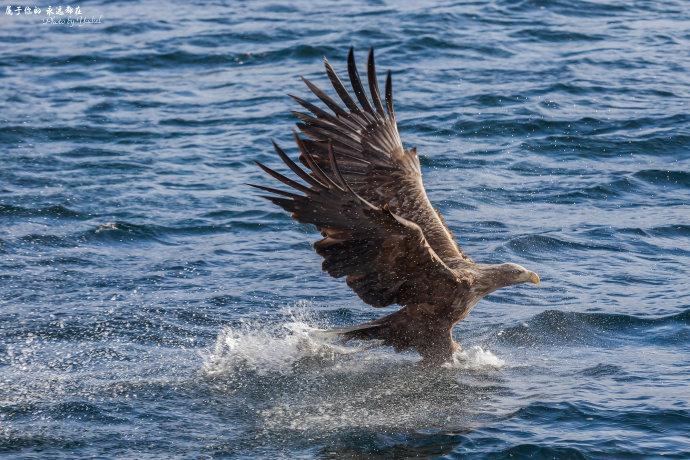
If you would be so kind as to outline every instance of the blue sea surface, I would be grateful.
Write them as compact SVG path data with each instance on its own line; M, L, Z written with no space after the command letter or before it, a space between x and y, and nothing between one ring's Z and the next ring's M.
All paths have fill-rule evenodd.
M10 458L403 458L407 457L572 459L589 458L690 458L690 4L686 1L561 0L264 2L260 1L86 1L78 3L84 16L100 19L96 24L42 24L46 14L0 14L0 455ZM433 371L418 368L416 354L332 341L318 330L368 321L395 309L370 309L340 281L326 275L310 245L319 235L258 196L245 182L274 185L252 162L282 167L269 142L274 138L295 157L291 133L296 105L286 94L308 95L300 74L327 88L323 55L344 75L346 53L353 45L363 73L367 49L375 46L379 73L392 68L399 127L404 143L419 150L426 189L466 252L478 262L516 262L541 274L542 284L503 289L484 299L454 333L464 349L453 363Z

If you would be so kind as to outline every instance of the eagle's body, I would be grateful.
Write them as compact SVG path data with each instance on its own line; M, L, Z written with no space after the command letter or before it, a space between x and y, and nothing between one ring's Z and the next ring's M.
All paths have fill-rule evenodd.
M370 323L339 330L345 338L377 339L397 350L416 349L426 362L435 363L447 361L458 347L451 337L452 327L465 317L482 297L501 287L524 282L539 282L538 276L516 264L485 265L476 263L462 252L440 214L430 204L422 182L420 163L415 149L404 149L398 132L392 100L392 84L390 71L386 81L384 109L376 78L373 50L369 54L367 73L370 97L365 94L351 49L348 58L348 71L356 103L329 63L325 62L328 77L345 107L341 106L310 81L304 80L308 87L332 112L326 111L298 97L291 96L312 114L293 112L300 121L297 126L307 138L294 135L301 154L300 160L308 172L294 162L274 143L276 151L282 160L305 184L294 181L259 163L264 171L302 194L261 186L253 186L274 194L264 197L291 212L296 221L315 225L324 238L314 244L315 251L324 258L323 269L335 277L346 277L346 282L363 301L377 308L399 303L403 309Z

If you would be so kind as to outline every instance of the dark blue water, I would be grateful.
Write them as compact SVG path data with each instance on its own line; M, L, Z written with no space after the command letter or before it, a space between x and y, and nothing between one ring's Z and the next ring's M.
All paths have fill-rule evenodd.
M74 26L41 24L40 17L0 16L0 453L17 458L125 457L129 458L437 456L495 458L690 458L690 5L686 2L545 1L427 2L236 2L81 2L85 16L102 16L102 23ZM484 300L454 332L465 348L455 363L432 373L415 367L416 356L331 343L314 330L365 321L382 314L365 306L344 284L325 275L309 244L318 236L254 194L244 183L269 183L251 162L256 159L278 167L269 139L289 145L293 105L285 93L307 94L297 76L304 75L325 86L321 59L325 54L340 71L350 44L363 60L368 46L376 46L379 69L393 69L400 130L405 143L419 147L427 191L468 253L479 262L513 261L540 273L542 285L502 290Z

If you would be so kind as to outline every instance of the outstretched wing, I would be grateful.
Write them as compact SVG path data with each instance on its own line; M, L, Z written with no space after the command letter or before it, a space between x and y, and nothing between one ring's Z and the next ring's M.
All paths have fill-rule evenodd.
M312 176L297 165L274 143L275 150L286 165L309 185L297 182L259 163L258 164L265 172L304 195L259 185L250 185L273 194L264 197L292 213L293 218L302 223L314 224L324 237L314 244L315 251L324 258L323 269L336 278L345 276L347 283L363 301L375 307L382 307L397 303L403 305L433 302L440 307L452 302L463 283L431 248L418 225L392 213L389 209L375 206L358 195L347 183L338 167L333 149L328 149L330 174L325 172L306 151L301 139L294 135L305 160L311 166Z
M348 57L348 73L357 102L353 99L328 61L324 59L327 74L333 87L345 106L341 106L310 81L303 79L308 87L333 113L328 112L296 96L290 96L311 113L293 112L300 121L297 126L309 139L304 141L306 152L312 156L315 164L328 174L333 174L328 157L328 145L332 145L343 177L355 192L376 206L387 206L396 214L417 224L422 230L429 244L442 260L449 262L453 260L472 261L460 249L440 215L432 206L423 187L419 160L415 149L405 150L398 132L392 98L392 82L390 70L387 76L385 90L385 110L381 98L377 81L373 49L369 52L367 75L371 98L370 102L362 85L351 47ZM300 159L315 175L314 169L303 152Z

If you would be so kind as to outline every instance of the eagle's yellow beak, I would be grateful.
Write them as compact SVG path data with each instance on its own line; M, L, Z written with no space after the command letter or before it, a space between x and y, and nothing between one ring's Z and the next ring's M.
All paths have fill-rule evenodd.
M535 273L534 272L530 272L530 276L529 281L534 284L539 284L540 282L540 277Z

